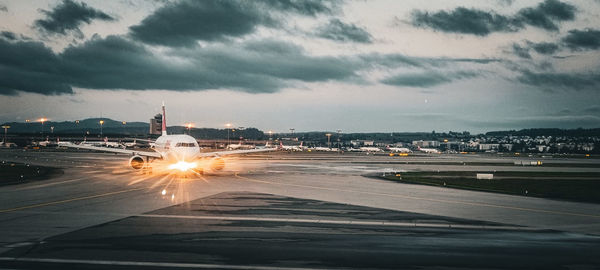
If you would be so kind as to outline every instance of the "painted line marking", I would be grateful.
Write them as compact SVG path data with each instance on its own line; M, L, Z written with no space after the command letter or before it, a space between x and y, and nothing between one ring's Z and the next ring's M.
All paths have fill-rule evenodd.
M242 221L280 222L293 223L309 223L353 225L376 226L403 227L419 227L442 228L480 229L493 230L518 230L537 231L537 229L525 227L511 226L478 225L443 223L428 223L406 222L380 221L368 221L346 220L307 219L279 218L257 217L225 216L200 216L178 215L141 214L133 216L137 217L160 218L195 219L206 220Z
M105 193L101 194L79 197L68 199L56 201L43 203L24 206L7 209L0 209L0 213L4 213L11 212L28 209L36 208L53 205L61 204L70 202L97 198L109 196L123 193L147 189L146 187L142 188L137 188L118 191Z
M331 188L305 185L272 182L245 177L235 174L235 177L249 181L274 185L279 185L300 187L309 188L332 191L337 191L353 193L365 194L382 196L415 200L422 200L443 203L462 204L467 205L489 207L522 211L553 214L560 215L574 216L583 217L600 218L600 215L586 214L577 213L560 211L556 211L521 207L501 205L473 202L453 200L436 199L403 195L373 192L366 191L348 190Z
M73 259L63 259L41 258L34 258L0 257L0 261L26 262L43 263L83 264L94 265L130 266L145 267L157 267L180 268L190 268L213 269L228 269L251 270L275 270L279 269L288 270L299 270L318 269L316 268L287 267L240 265L211 264L199 263L187 263L165 262L154 262L132 261L95 260Z

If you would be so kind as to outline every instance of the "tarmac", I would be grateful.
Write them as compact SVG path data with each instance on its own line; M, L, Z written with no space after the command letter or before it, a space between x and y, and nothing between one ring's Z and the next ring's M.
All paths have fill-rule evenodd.
M315 269L362 268L387 269L410 268L439 269L467 268L512 269L563 269L573 267L596 270L600 263L600 205L397 183L364 176L409 170L459 170L476 171L501 170L600 171L600 159L548 159L543 162L564 164L556 167L507 166L516 158L487 155L424 155L404 157L375 156L358 153L272 153L228 159L225 171L199 176L182 177L134 172L127 167L127 155L85 152L0 150L0 160L63 168L64 174L50 179L0 187L0 268L19 269L42 269L74 268L97 269L199 268L222 269ZM466 166L462 163L482 162L482 166ZM450 161L457 165L438 165Z

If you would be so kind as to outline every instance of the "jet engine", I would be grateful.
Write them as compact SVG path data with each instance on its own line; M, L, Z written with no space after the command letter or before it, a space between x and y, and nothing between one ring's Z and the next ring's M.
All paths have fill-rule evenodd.
M215 157L210 161L209 166L212 171L219 171L225 168L225 161L221 158L219 157Z
M142 169L144 167L145 163L145 162L144 158L138 155L134 155L136 156L131 157L129 161L129 164L133 169L138 170Z

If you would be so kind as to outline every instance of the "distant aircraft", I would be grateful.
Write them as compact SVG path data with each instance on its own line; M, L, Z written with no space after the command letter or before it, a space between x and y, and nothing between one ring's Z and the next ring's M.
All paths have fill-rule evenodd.
M420 148L419 146L418 150L425 153L433 153L438 154L442 153L437 149L429 148Z
M387 147L386 149L391 152L402 153L410 153L413 151L409 149L408 148L398 147Z
M256 147L253 145L246 145L242 144L242 140L240 140L238 144L231 144L227 145L226 149L230 150L243 149L253 149Z
M380 152L383 150L377 147L360 147L358 150L362 152Z
M330 152L334 152L338 151L338 148L321 147L313 147L315 148L311 148L310 150L315 151L321 151Z
M67 147L75 148L118 153L123 153L132 155L129 161L129 165L134 169L138 170L149 167L149 163L157 159L166 161L171 164L168 166L168 170L191 171L202 173L207 170L216 171L222 170L225 166L225 162L222 157L230 155L235 155L260 152L273 151L277 148L266 148L228 151L206 152L200 152L200 148L195 138L185 134L168 135L166 128L165 106L163 102L162 109L162 135L154 141L154 146L152 149L156 152L130 150L124 149L101 147L82 144L72 144Z
M301 142L299 146L289 146L283 145L283 143L284 142L280 141L280 149L287 151L304 151L303 142Z
M132 142L128 142L128 143L126 142L122 143L123 146L127 148L131 148L137 146L137 139L133 139L135 140Z

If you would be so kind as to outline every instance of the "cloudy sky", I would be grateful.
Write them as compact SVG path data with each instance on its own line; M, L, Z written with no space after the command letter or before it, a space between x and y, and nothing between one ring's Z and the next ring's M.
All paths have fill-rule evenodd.
M340 129L344 132L389 131L483 131L536 127L583 128L600 127L600 0L562 1L555 0L533 1L490 0L486 1L336 1L296 0L218 1L100 1L0 1L0 122L33 119L43 116L58 121L102 116L125 121L146 121L159 110L161 101L166 101L169 126L193 121L199 127L222 127L226 123L282 132L294 127L297 131L332 130Z

